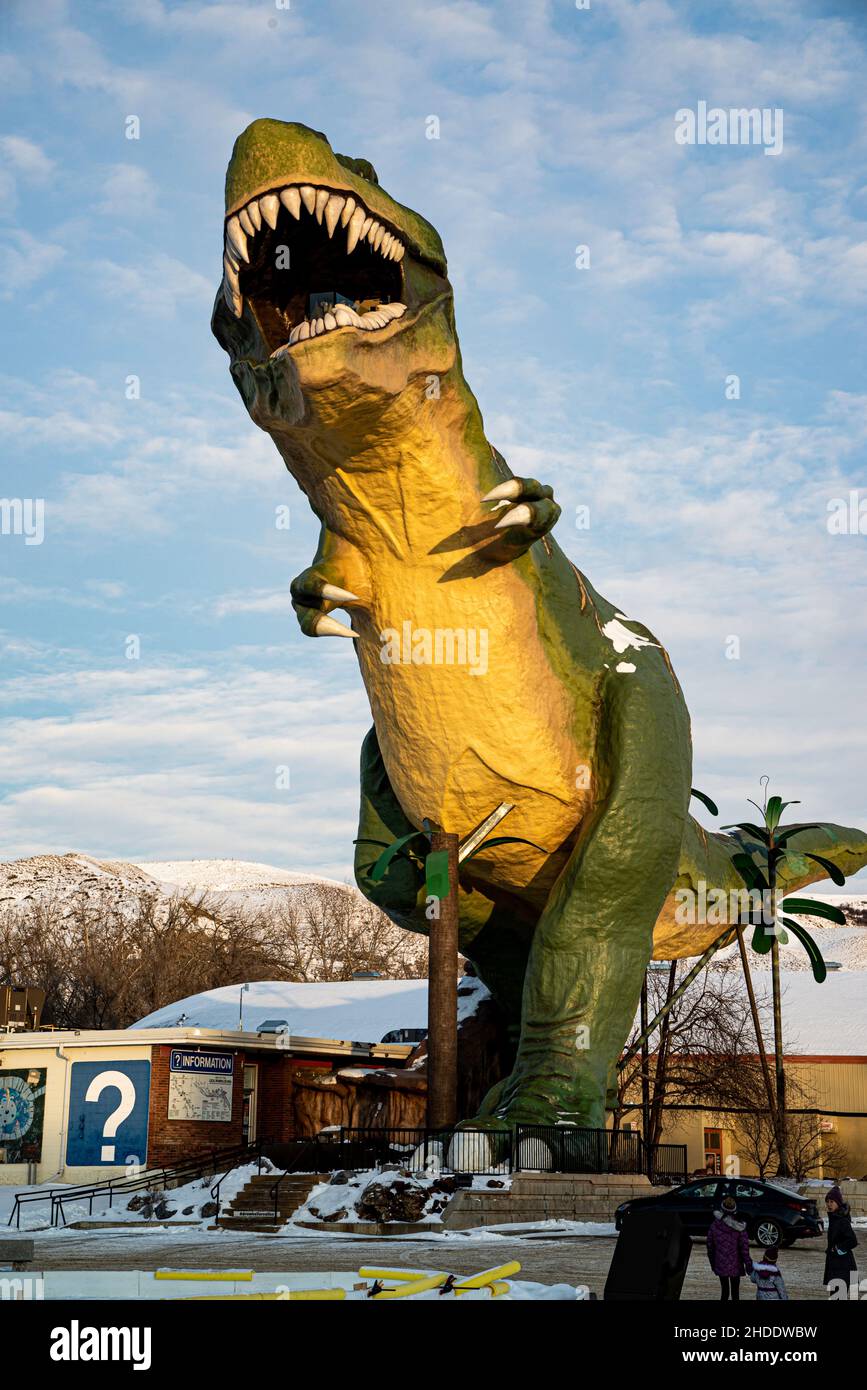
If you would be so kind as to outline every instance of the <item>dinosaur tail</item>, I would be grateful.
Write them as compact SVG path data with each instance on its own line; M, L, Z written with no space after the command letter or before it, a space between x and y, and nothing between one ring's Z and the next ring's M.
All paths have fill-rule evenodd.
M744 881L733 862L734 855L745 852L749 842L745 836L707 832L690 816L685 832L677 881L658 918L654 932L654 958L670 960L701 954L724 930L726 919L718 913L693 913L689 911L690 895L698 903L706 903L726 894L745 889ZM818 825L806 825L789 838L786 857L778 865L778 883L782 892L789 893L829 877L827 870L808 856L813 853L830 862L845 876L853 875L867 864L867 832L826 823Z

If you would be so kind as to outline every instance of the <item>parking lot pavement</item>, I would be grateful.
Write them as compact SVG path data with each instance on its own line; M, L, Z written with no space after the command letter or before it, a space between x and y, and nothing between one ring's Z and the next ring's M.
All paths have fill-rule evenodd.
M444 1269L463 1275L513 1259L520 1260L524 1277L541 1282L585 1285L601 1297L615 1242L614 1236L548 1237L543 1233L518 1238L507 1235L486 1238L457 1234L444 1238L410 1237L391 1240L292 1236L210 1231L133 1230L36 1234L34 1269L153 1269L167 1266L189 1268L250 1268L263 1271L300 1271L355 1270L362 1264L398 1268ZM827 1298L821 1283L824 1263L824 1241L814 1239L781 1252L780 1263L791 1299ZM719 1283L710 1271L703 1245L695 1244L683 1288L684 1300L710 1300L719 1297ZM755 1288L745 1279L740 1290L746 1300L755 1299Z

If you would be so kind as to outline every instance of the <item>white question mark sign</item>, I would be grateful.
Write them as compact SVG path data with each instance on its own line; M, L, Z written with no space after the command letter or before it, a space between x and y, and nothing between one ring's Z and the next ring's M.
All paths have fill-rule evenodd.
M135 1086L129 1076L119 1071L107 1071L97 1074L90 1083L85 1094L85 1102L96 1102L103 1091L110 1086L119 1089L121 1098L117 1107L106 1119L103 1129L103 1139L112 1139L116 1136L118 1128L134 1109L136 1094ZM115 1158L115 1144L111 1143L102 1145L101 1154L101 1162L112 1162Z

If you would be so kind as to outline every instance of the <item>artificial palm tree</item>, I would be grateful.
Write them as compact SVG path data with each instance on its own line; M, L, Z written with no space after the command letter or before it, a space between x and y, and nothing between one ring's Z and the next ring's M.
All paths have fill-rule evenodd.
M845 876L835 864L819 854L797 850L789 843L802 832L823 828L816 823L780 824L784 810L798 801L785 802L778 796L767 797L768 778L762 778L765 794L762 806L749 799L760 813L762 823L746 822L722 827L735 833L742 846L741 851L733 856L732 862L749 890L762 894L762 909L746 913L746 922L755 926L750 946L759 954L771 953L776 1091L775 1113L780 1175L788 1176L786 1132L786 1089L783 1049L779 946L788 942L787 928L806 949L816 983L826 980L827 969L819 947L806 929L789 914L814 916L845 926L845 914L834 905L820 900L795 896L784 898L781 912L777 905L779 867L783 863L809 859L817 863L838 886L845 884ZM744 923L742 918L738 925L738 936L745 973L749 988L749 970L741 934Z

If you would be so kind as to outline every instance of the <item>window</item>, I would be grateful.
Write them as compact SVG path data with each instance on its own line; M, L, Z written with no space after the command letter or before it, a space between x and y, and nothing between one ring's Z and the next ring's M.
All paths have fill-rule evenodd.
M699 1200L712 1198L715 1196L718 1184L714 1179L713 1181L697 1183L683 1189L679 1195L680 1197Z
M762 1198L763 1192L761 1188L746 1182L737 1182L734 1188L734 1194L737 1199L752 1200L757 1200Z

